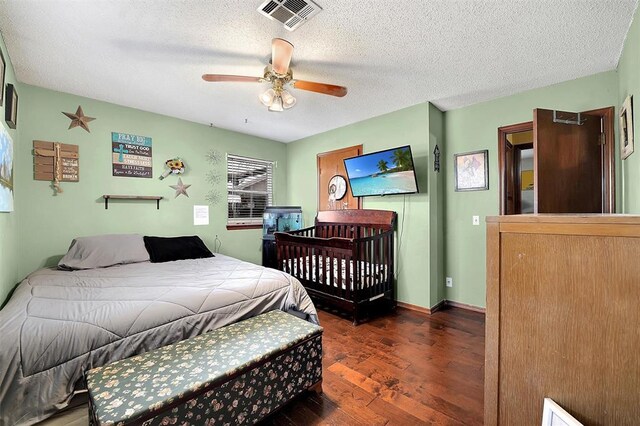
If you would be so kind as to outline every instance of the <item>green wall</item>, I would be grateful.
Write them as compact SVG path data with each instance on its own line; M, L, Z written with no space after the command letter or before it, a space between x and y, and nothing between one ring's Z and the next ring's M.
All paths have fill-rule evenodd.
M317 208L317 187L316 154L350 146L362 144L365 153L387 149L402 145L411 145L414 158L420 193L404 196L366 197L363 202L363 208L391 210L398 212L398 235L401 235L398 253L398 300L425 307L429 306L430 300L429 278L430 274L429 211L430 168L428 167L430 155L429 145L430 141L429 128L430 111L428 103L419 105L329 131L290 143L287 148L288 162L288 204L302 206L306 225L313 224Z
M619 92L618 105L622 105L627 95L633 95L634 111L635 146L635 152L622 162L622 184L620 188L623 196L623 212L640 214L640 151L640 115L640 6L636 11L634 21L628 33L623 52L618 66L619 84Z
M16 206L14 205L15 211L10 213L0 213L0 306L7 295L18 281L18 269L17 265L19 257L18 248L18 215ZM22 97L21 89L15 78L14 70L1 35L0 36L0 47L6 64L5 73L5 85L9 83L16 85L17 90L19 97L19 117L22 110ZM14 154L19 145L21 123L19 120L17 129L9 129L5 121L5 110L7 103L7 99L4 99L2 107L0 107L0 125L3 125L13 140L14 144ZM14 175L14 194L19 188ZM14 157L14 173L17 168L15 164L15 154Z
M453 288L445 288L445 299L485 307L485 217L499 214L497 147L497 129L503 126L532 120L532 109L540 108L574 111L582 111L602 107L615 106L619 105L618 76L615 70L590 76L447 112L445 116L447 152L446 156L445 205L445 275L453 278ZM465 192L454 192L453 154L488 148L490 160L489 169L489 191ZM481 216L481 226L472 226L472 215Z
M281 204L286 198L286 148L284 144L168 117L26 85L20 87L20 141L16 150L17 164L17 182L16 203L20 218L20 252L18 276L22 277L42 266L55 264L64 253L75 236L109 233L135 233L169 236L198 234L212 249L216 233L222 242L221 252L260 264L261 230L226 230L226 169L225 152L277 161L274 179L274 201ZM50 182L33 180L32 143L34 139L77 144L80 150L80 181L76 183L62 183L63 194L53 195ZM111 177L111 135L112 131L147 136L153 138L153 179ZM216 170L221 179L215 188L220 196L220 202L210 208L210 226L193 226L193 204L207 204L205 197L211 186L204 178L209 170ZM187 171L182 177L184 183L193 185L188 189L189 197L174 198L174 190L168 187L178 180L172 175L162 181L157 178L164 169L164 161L175 156L183 157L187 165ZM153 202L113 202L106 211L101 198L103 194L160 195L166 197L158 211ZM68 129L70 121L61 111L74 112L80 104L86 115L98 118L90 124L91 134L80 128ZM205 161L205 154L212 148L222 154L222 161L214 168Z

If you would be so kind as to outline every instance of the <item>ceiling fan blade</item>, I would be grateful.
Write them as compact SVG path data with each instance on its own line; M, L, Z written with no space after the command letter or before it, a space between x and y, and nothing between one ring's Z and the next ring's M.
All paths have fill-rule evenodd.
M260 82L262 79L259 77L240 76L234 75L207 74L204 74L202 77L204 81L211 82Z
M288 72L293 52L294 46L286 40L278 38L274 38L272 41L272 70L277 74L284 75Z
M322 83L312 82L301 80L293 80L291 83L292 87L297 89L315 92L329 95L339 97L344 97L347 93L347 89L346 87Z

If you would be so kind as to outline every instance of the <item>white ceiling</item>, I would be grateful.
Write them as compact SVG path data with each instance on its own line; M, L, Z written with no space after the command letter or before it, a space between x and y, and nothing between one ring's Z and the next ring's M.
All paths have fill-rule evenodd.
M255 11L262 0L84 0L0 0L0 27L18 78L21 82L70 93L285 142L298 139L426 101L447 110L615 68L638 0L472 0L388 1L316 0L325 10L292 34ZM257 100L267 85L240 83L205 83L200 79L203 72L259 76L270 55L270 39L284 37L295 45L293 66L296 78L348 86L350 94L341 99L293 89L299 104L285 113L270 113Z

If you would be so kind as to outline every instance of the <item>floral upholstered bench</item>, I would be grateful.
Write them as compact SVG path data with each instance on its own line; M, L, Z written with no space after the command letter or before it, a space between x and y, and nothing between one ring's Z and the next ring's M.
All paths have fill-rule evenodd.
M89 393L89 416L91 425L204 425L251 424L256 423L306 390L321 391L322 375L322 328L282 311L272 311L256 317L180 342L88 371L86 376Z

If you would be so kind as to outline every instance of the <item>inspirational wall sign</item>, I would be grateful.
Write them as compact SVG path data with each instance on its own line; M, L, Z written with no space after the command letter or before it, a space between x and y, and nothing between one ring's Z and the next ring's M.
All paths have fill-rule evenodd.
M112 154L113 176L147 178L152 178L152 139L148 137L116 132L112 132Z

